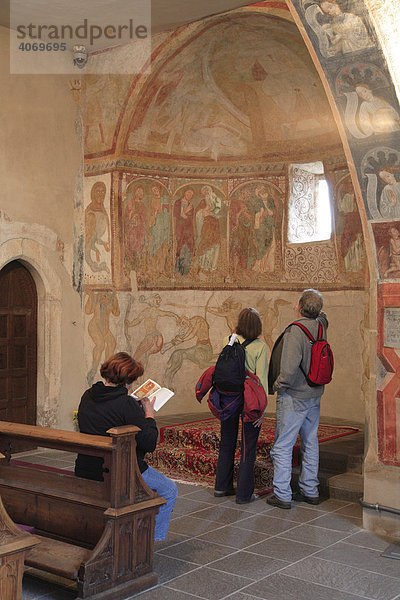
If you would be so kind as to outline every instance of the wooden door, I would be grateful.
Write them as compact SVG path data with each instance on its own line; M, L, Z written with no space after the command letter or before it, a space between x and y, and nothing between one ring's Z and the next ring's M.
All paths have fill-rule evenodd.
M28 270L19 261L13 261L5 266L0 272L0 420L36 425L37 385L37 295L36 286L32 277Z

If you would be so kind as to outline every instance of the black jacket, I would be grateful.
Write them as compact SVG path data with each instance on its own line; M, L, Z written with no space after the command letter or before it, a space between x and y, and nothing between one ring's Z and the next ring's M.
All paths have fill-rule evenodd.
M131 397L124 386L107 386L102 382L97 382L83 394L78 411L79 432L94 435L107 435L106 431L111 428L124 425L133 425L138 427L142 430L136 434L137 447L136 451L139 468L142 474L148 466L144 459L146 453L154 451L157 443L158 431L154 418L146 418L143 410L136 400ZM103 480L102 458L78 454L75 466L75 476L97 480Z

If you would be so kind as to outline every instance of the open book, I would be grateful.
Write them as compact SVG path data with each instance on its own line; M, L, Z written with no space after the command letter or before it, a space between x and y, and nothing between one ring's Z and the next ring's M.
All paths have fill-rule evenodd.
M131 394L135 398L141 398L147 396L150 400L155 396L154 410L158 411L175 393L165 387L161 387L158 383L150 379L145 382Z

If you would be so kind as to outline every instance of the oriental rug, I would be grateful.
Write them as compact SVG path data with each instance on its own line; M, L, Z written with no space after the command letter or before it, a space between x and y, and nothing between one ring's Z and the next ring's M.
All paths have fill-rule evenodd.
M173 479L185 482L195 483L213 487L214 484L220 437L220 421L214 417L207 419L160 428L160 440L154 453L148 454L146 460L152 466ZM261 430L257 447L257 456L255 466L255 492L260 495L269 492L272 488L273 469L270 451L274 441L275 419L271 418L265 418ZM318 438L320 443L337 438L353 434L360 431L354 427L327 425L320 424L318 431ZM293 467L298 463L301 440L298 438L293 451ZM235 476L236 476L240 458L240 433L239 435L235 463Z

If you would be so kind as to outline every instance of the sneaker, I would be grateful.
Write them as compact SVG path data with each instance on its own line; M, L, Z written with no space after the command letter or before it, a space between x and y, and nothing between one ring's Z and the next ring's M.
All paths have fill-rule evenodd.
M267 502L269 505L283 509L291 509L291 502L287 502L280 499L274 494L271 494L271 495L267 497Z
M312 505L318 505L320 502L320 497L318 496L314 497L310 497L303 494L303 493L300 489L299 491L293 494L291 499L297 502L305 502Z
M236 498L236 504L247 504L252 502L256 500L256 497L253 493L252 496L248 499L244 499Z
M214 490L214 497L219 497L230 496L235 495L236 492L234 488L230 488L232 489L224 490L225 491Z

